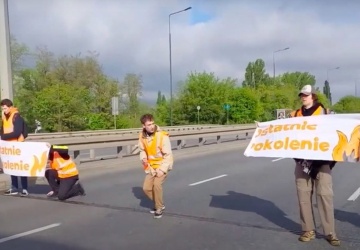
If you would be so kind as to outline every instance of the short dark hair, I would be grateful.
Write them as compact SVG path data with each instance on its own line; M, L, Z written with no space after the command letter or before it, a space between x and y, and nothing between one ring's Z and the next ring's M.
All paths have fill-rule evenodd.
M9 99L3 99L0 104L1 104L1 106L7 105L5 106L9 107L12 107L13 106L13 102Z
M145 122L150 121L154 121L154 118L152 114L145 114L141 116L140 120L142 124L145 124Z

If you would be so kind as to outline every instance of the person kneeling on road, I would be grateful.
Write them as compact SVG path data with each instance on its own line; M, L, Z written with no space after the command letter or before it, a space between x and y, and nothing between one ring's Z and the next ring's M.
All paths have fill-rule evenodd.
M46 169L45 176L52 190L46 195L52 198L57 197L62 201L78 195L85 196L85 191L79 181L79 173L76 166L75 162L70 158L67 146L58 146L52 145L49 152L50 169Z

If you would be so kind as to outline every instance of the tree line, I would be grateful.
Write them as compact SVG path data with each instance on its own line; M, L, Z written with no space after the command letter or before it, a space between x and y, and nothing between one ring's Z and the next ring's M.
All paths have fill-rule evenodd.
M26 45L18 42L15 38L11 36L11 49L14 91L14 102L22 114L31 130L35 130L35 119L40 121L44 132L72 131L106 129L123 128L140 127L139 117L146 112L150 112L154 114L158 124L163 125L170 125L170 100L159 90L156 102L153 106L143 102L139 99L143 94L143 82L141 74L127 73L122 80L114 79L105 74L98 60L99 53L89 52L84 55L64 55L56 56L45 47L38 48L34 51L30 51ZM297 96L299 89L306 84L315 85L316 77L307 72L288 72L272 78L265 72L265 63L261 58L247 64L244 81L240 82L236 79L230 77L222 79L218 78L214 72L190 72L183 81L178 83L172 102L173 118L173 125L195 124L199 122L203 124L237 124L276 119L276 109L295 109L301 105ZM343 97L336 105L331 105L331 94L329 82L324 82L323 92L318 89L320 101L326 106L339 113L360 112L360 98L349 96ZM113 117L111 107L111 98L115 96L119 97L119 115ZM35 65L31 67L24 67L24 58L30 55L35 59Z

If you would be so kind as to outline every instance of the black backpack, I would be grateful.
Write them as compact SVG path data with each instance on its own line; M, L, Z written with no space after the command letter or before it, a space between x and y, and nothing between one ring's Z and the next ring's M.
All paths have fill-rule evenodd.
M17 117L17 119L20 119L22 123L23 127L22 130L22 134L24 138L24 139L28 137L28 127L26 122L21 115L17 114L19 115L14 115L13 118L13 124L15 120L15 117Z

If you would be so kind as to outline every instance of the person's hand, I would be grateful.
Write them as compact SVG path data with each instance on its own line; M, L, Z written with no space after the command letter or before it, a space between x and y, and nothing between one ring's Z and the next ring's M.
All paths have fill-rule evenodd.
M165 174L164 173L162 170L158 169L156 171L156 175L157 177L161 177Z

